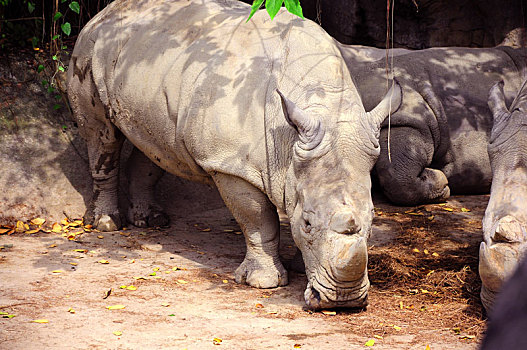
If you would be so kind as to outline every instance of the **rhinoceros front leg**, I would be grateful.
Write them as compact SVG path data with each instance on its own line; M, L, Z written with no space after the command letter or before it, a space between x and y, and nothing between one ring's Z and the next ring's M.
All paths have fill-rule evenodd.
M237 283L245 283L257 288L271 288L286 285L288 281L287 273L279 258L279 218L275 207L261 191L243 179L234 176L222 174L214 174L213 178L220 193L227 206L239 224L244 234L247 248L245 259L235 272L235 279Z
M91 124L84 133L87 144L90 170L93 182L93 189L91 201L84 216L85 224L91 224L100 231L113 231L119 229L122 225L118 206L119 163L121 147L125 138L120 131L109 121L102 122L93 120Z
M386 196L394 203L405 205L415 205L446 200L450 195L447 178L443 172L429 167L434 153L434 146L430 135L423 135L418 129L407 127L392 127L390 136L391 150L391 161L388 155L387 146L387 129L381 129L381 152L375 168L380 184Z
M127 169L129 184L129 191L130 207L128 208L127 217L129 222L138 227L145 227L164 226L169 223L169 219L160 206L154 201L154 189L156 184L165 172L155 164L140 151L135 146L127 163Z

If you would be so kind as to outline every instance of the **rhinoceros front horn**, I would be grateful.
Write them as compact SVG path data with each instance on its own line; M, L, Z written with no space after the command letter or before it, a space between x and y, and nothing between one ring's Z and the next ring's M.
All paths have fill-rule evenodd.
M293 102L287 98L277 89L277 93L280 95L282 106L286 120L292 126L293 126L298 133L300 138L299 146L306 151L312 150L320 144L324 135L324 131L319 120L310 116Z
M368 258L366 240L364 237L360 237L355 240L344 239L339 243L337 248L338 250L337 254L335 254L332 266L332 272L335 279L341 282L347 282L356 281L364 278L367 266L367 262Z
M500 81L492 86L489 93L488 105L493 115L493 119L497 119L504 114L509 112L506 105L504 93L503 89L504 85L504 81Z

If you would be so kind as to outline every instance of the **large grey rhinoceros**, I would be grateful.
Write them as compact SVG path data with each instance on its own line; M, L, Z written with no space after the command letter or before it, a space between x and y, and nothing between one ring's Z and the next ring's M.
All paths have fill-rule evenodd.
M511 106L507 107L503 91L503 83L496 84L491 90L489 97L489 106L493 114L494 122L489 141L488 150L493 177L489 202L483 220L483 241L480 246L479 272L482 280L481 299L487 310L491 308L497 292L501 289L503 283L514 271L527 250L527 79Z
M488 193L491 184L492 174L487 151L487 144L493 123L492 114L487 105L489 90L497 81L505 81L505 98L509 104L518 93L523 77L523 71L527 65L527 50L504 47L490 48L434 48L416 51L401 49L390 50L388 55L393 58L393 72L402 87L404 99L400 109L390 117L391 129L387 127L388 119L383 125L380 138L381 154L375 166L375 173L386 196L395 204L413 205L444 200L452 193L463 194ZM351 73L366 108L381 100L386 80L387 63L385 50L360 46L338 45ZM388 145L388 132L391 140Z
M382 120L400 105L400 87L393 88L376 108L366 112L335 42L316 23L301 20L282 10L272 22L266 13L259 12L247 23L249 5L230 0L148 1L116 0L90 21L78 37L68 71L68 94L78 125L87 143L93 186L92 204L86 215L100 231L115 230L121 226L117 202L120 148L125 137L162 169L191 180L214 183L244 233L247 246L246 257L235 273L236 282L267 288L288 284L287 273L279 259L279 224L277 208L286 212L290 220L293 237L304 256L308 281L305 298L308 307L362 307L366 304L368 290L366 241L371 229L373 206L370 193L370 172L379 154L378 136ZM139 168L133 175L132 216L147 218L150 214L149 200L141 200L152 186L149 175Z
M485 49L465 48L437 48L418 51L395 49L389 51L387 56L393 56L394 74L402 86L404 98L401 107L390 118L391 129L385 123L381 131L381 154L375 166L376 175L384 192L390 200L399 204L410 205L445 200L451 192L465 194L488 192L492 180L492 194L483 223L484 239L480 251L480 274L483 285L481 295L483 304L488 310L503 280L517 264L526 240L526 207L523 203L527 198L527 177L524 163L527 141L522 141L525 118L525 88L519 93L526 72L527 50L498 47ZM386 83L386 51L369 47L338 45L360 92L366 108L380 99L380 84ZM509 111L504 107L515 99ZM503 140L499 147L494 140ZM500 81L505 81L500 85L492 86Z

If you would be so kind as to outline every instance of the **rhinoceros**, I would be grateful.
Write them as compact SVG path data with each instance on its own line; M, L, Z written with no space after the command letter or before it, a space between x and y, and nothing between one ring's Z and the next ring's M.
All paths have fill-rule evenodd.
M504 47L491 48L434 48L416 51L401 49L392 49L388 54L393 60L393 72L402 87L404 99L400 109L390 117L388 129L388 120L383 124L380 137L381 153L374 169L382 190L391 201L397 204L410 205L441 201L453 194L475 194L488 193L493 178L487 152L487 145L493 121L487 102L489 90L498 81L504 81L506 101L510 103L516 95L522 82L524 70L527 64L527 50ZM386 51L381 49L338 44L366 108L382 99L383 84L386 85Z
M250 6L231 0L149 1L116 0L92 19L80 33L71 58L68 74L68 95L80 130L87 143L93 187L93 201L84 218L101 231L115 230L122 225L117 203L120 149L125 137L160 168L187 179L214 184L245 235L247 250L245 258L235 272L235 281L260 288L270 288L287 284L287 273L279 259L279 225L277 207L288 215L294 240L303 253L308 281L305 296L307 306L314 309L329 307L361 307L366 304L368 287L366 241L371 230L373 207L370 192L370 172L379 154L379 129L386 116L398 108L401 98L400 87L394 86L376 108L366 112L335 41L314 23L302 20L282 10L271 22L267 14L259 12L246 24ZM157 175L148 173L138 167L132 175L132 218L140 224L154 216L148 191Z
M483 220L483 241L480 246L479 272L482 280L481 299L487 310L491 309L496 294L500 289L504 280L512 274L527 249L527 79L516 97L508 109L503 91L503 83L497 83L491 90L489 97L489 106L493 116L494 122L489 139L488 150L493 177L489 202Z
M436 48L417 51L394 49L387 54L393 57L393 71L402 87L404 99L398 111L382 127L380 140L381 154L375 166L375 172L384 193L393 203L409 205L446 200L453 193L463 194L488 193L492 181L492 194L483 224L484 238L480 251L480 274L483 284L481 295L483 305L489 310L495 294L504 279L517 264L526 239L524 206L521 202L527 198L527 175L523 166L527 144L522 138L522 117L525 124L525 91L518 93L526 72L527 50L499 47L482 49L470 48ZM380 86L386 79L386 51L360 46L338 45L360 92L366 108L380 98ZM505 108L516 96L516 101L508 113ZM489 91L498 80L505 83L493 88L489 98ZM494 140L505 140L498 146Z

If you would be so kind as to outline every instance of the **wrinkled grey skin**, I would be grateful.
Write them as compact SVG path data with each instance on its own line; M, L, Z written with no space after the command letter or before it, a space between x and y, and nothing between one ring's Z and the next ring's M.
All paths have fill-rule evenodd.
M527 247L527 81L525 81L522 90L508 108L503 93L503 83L496 84L491 90L489 96L489 107L493 114L494 122L488 146L488 152L492 169L493 180L490 199L483 220L483 241L480 246L479 272L482 280L481 300L487 311L491 309L495 297L505 279L511 275L524 255Z
M383 124L380 137L381 153L374 169L383 191L392 202L404 205L414 205L445 200L451 193L464 194L489 193L492 175L486 148L492 126L492 115L487 105L488 91L498 81L505 81L505 100L510 104L522 82L522 71L527 61L527 49L498 48L435 48L417 51L394 49L389 51L389 56L393 56L393 73L402 86L404 98L400 109L390 117L391 129L387 128L388 120ZM357 46L338 45L341 51L359 91L366 109L381 100L386 82L386 50ZM390 146L391 162L388 152L388 132L390 132Z
M366 241L370 233L373 213L369 174L379 154L378 136L381 124L390 110L395 111L400 104L401 94L398 85L370 112L366 112L340 53L333 40L315 23L301 20L282 10L272 22L265 12L258 12L249 23L245 23L250 7L235 1L130 1L118 0L111 4L88 23L77 39L68 74L68 95L80 129L87 142L91 173L94 182L92 206L86 216L99 230L110 231L121 227L117 201L120 148L125 137L139 149L130 167L132 212L127 215L137 225L151 224L158 210L153 203L151 190L162 169L191 180L214 183L244 233L247 246L246 257L235 273L236 281L260 288L269 288L287 284L287 273L279 259L279 224L277 208L287 212L294 240L303 253L308 281L305 297L308 308L361 307L366 304L368 287ZM148 162L142 153L161 169L136 166Z

